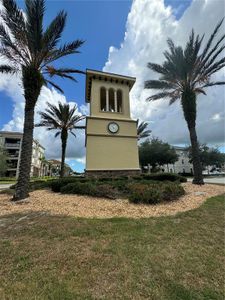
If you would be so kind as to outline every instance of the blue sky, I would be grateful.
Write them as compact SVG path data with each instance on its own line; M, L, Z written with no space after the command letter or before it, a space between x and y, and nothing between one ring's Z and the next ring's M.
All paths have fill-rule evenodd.
M47 24L52 20L59 10L63 9L68 13L67 24L62 41L67 42L77 38L83 39L86 41L81 50L81 54L74 55L61 61L62 66L67 66L85 70L86 68L102 70L108 58L109 47L112 46L119 48L125 34L127 17L133 1L110 1L106 0L102 1L80 1L72 0L54 1L50 0L46 2L46 14L45 23ZM84 76L77 76L78 83L71 82L67 80L57 80L56 83L63 87L67 100L76 102L80 105L84 104L85 86L85 80ZM8 122L12 119L13 105L12 99L4 92L0 92L0 129ZM191 3L191 0L165 0L165 5L170 5L173 9L175 17L179 19ZM73 160L72 165L77 171L83 169L83 165L74 161ZM17 1L20 7L24 7L24 1Z
M78 1L74 0L68 1L54 1L50 0L46 2L46 10L45 23L48 24L54 18L58 11L64 9L68 14L67 25L61 41L66 42L78 38L80 38L86 41L81 50L81 54L74 55L68 58L61 60L62 65L74 66L76 68L83 70L87 68L101 70L107 61L109 48L112 44L117 48L123 40L124 36L127 17L132 3L132 1L111 1L107 0L101 1ZM78 83L71 82L68 80L58 80L58 83L63 87L65 95L68 101L75 101L79 104L84 104L85 86L84 88L85 80L84 76L77 76ZM12 99L8 97L5 92L0 92L0 129L6 123L11 120L13 107ZM192 0L166 0L165 5L171 5L177 13L177 18L179 18L183 12L189 5ZM24 1L17 1L20 7L24 9Z

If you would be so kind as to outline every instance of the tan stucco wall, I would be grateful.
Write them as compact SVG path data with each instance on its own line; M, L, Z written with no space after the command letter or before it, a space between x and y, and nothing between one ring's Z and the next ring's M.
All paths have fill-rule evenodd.
M113 121L114 121L119 125L119 129L118 133L114 134L114 136L126 135L129 136L137 136L136 122L135 122L132 120L127 121L123 121L119 119L115 119L115 118L112 120L108 119L94 118L89 117L91 118L87 118L87 134L102 134L113 135L108 132L108 124Z
M111 170L139 170L139 165L137 141L137 135L136 122L130 118L129 87L126 83L123 84L96 79L92 79L90 103L90 117L87 118L86 129L86 171ZM101 112L100 107L100 91L101 87L105 87L107 89L112 88L115 90L121 89L122 93L122 113L105 112ZM119 125L119 131L115 134L110 133L108 130L108 124L113 121Z
M114 137L88 136L87 141L86 166L86 170L120 170L124 169L126 170L135 169L139 169L138 157L137 138Z
M129 94L129 89L128 85L111 83L110 82L106 82L103 80L92 79L92 83L91 92L90 111L90 115L92 116L96 116L110 118L119 118L117 119L123 118L130 119L130 115ZM100 109L100 89L101 87L117 89L121 89L122 93L122 113L118 113L102 112Z

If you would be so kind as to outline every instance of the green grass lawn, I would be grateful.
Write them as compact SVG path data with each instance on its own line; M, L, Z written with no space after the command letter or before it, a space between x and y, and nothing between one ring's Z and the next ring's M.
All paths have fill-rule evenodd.
M110 219L106 220L88 219L81 219L36 213L0 217L0 299L52 299L56 300L75 299L162 299L170 300L201 299L224 299L224 235L223 231L224 223L224 196L218 196L210 199L198 209L170 217L164 217L134 220L130 219Z
M12 185L16 183L16 181L8 180L9 181L5 180L4 181L0 181L0 185L3 184L12 184Z

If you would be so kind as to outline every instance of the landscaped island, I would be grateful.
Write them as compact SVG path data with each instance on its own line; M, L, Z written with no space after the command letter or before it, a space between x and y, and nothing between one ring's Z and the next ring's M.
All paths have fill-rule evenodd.
M30 197L23 201L17 205L10 201L11 195L4 194L0 195L0 204L1 208L0 215L21 212L46 212L52 215L63 215L92 218L95 217L100 218L123 217L139 218L146 217L166 215L173 215L179 212L190 210L199 207L207 198L224 193L224 186L210 185L197 186L187 182L179 182L187 180L179 175L163 173L139 176L131 178L125 177L113 178L101 178L97 179L93 178L72 177L60 179L54 179L34 181L30 182Z

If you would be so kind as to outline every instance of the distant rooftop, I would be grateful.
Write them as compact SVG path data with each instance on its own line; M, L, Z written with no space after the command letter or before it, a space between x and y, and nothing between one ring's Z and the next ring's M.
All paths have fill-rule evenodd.
M8 135L18 135L22 136L24 134L22 132L10 131L0 131L0 136L1 134Z
M1 135L6 136L13 136L11 137L16 136L20 136L22 139L23 134L22 132L10 131L0 131L0 137ZM42 148L45 149L40 143L38 140L34 139L32 140Z
M51 159L47 160L47 161L54 165L61 165L61 161L59 160L54 159ZM72 168L67 164L65 162L65 166L68 168Z

